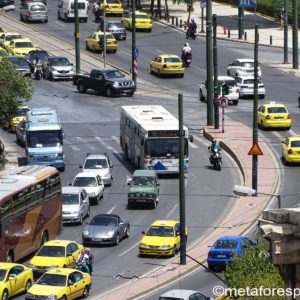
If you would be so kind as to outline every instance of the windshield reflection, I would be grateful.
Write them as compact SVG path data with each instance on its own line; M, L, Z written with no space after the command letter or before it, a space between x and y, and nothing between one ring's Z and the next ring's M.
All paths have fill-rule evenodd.
M29 131L27 136L28 136L27 141L28 147L35 148L50 147L54 147L61 146L63 143L62 135L62 131L58 130L53 130L55 131Z

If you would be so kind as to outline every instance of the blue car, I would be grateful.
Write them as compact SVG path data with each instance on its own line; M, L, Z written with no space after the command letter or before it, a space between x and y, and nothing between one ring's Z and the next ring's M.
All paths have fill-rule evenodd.
M249 245L253 245L253 242L248 238L244 236L223 236L218 239L211 248L208 254L207 262L208 264L208 268L212 270L217 269L224 269L227 263L235 259L236 254L242 256Z

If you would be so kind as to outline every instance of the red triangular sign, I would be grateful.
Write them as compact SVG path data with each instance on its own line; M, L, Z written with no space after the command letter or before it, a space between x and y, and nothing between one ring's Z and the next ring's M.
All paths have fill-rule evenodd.
M263 155L263 153L258 144L256 143L254 143L250 150L249 149L248 155Z

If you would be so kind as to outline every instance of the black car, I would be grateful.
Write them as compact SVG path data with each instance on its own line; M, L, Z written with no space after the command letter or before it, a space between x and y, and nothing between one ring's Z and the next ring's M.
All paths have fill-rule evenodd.
M115 38L115 39L120 40L126 40L127 35L126 30L123 25L121 21L113 20L108 20L106 26L106 31L110 32Z
M41 64L44 64L49 56L50 56L48 52L44 50L33 50L29 52L28 53L25 57L25 59L28 63L32 69L33 71L33 64L36 58L38 57L40 61Z
M31 72L29 64L27 62L24 57L16 56L7 56L7 59L12 63L13 63L17 71L18 71L22 73L22 75L31 77Z
M3 7L14 5L14 0L0 0L0 8L5 8Z

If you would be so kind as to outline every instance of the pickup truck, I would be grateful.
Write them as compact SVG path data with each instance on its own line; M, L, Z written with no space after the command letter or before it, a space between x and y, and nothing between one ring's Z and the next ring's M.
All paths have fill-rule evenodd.
M80 74L74 74L73 79L73 85L77 86L77 90L81 93L85 93L89 89L96 91L109 97L116 95L122 95L133 96L135 90L135 86L134 81L128 78L122 73L118 70L112 69L92 69L90 73Z

